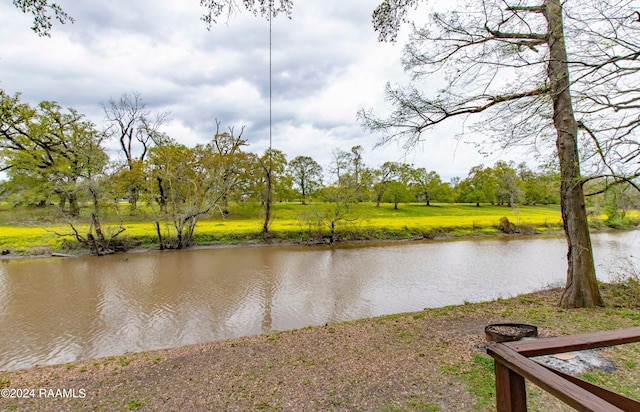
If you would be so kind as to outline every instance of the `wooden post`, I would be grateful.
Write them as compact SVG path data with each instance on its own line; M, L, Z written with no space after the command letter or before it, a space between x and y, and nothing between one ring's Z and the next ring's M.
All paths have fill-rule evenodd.
M496 361L495 364L496 389L497 403L497 412L527 412L526 392L525 379L500 362Z

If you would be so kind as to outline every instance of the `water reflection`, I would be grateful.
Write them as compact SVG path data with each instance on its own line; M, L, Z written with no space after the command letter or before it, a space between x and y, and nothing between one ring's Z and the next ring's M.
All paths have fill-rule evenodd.
M123 353L127 351L141 351L380 315L509 296L564 282L566 274L566 243L562 237L468 240L337 247L254 247L172 252L151 252L95 258L3 260L0 268L0 369L12 369ZM603 280L628 257L640 255L638 237L640 232L597 233L593 239L599 275Z

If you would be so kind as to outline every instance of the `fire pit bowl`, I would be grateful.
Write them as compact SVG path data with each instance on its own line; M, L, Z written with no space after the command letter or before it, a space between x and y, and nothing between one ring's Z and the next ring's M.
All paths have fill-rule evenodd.
M501 342L517 341L525 337L538 337L538 328L535 326L527 324L513 323L497 323L495 324L491 324L485 327L486 341Z

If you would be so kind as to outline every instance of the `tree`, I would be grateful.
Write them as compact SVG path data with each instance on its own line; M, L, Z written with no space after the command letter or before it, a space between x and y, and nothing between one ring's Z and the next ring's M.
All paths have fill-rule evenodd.
M154 223L161 249L170 248L180 249L188 247L193 243L194 232L199 219L216 208L229 191L233 182L228 175L228 163L223 155L215 152L210 145L198 145L192 149L173 141L169 141L150 149L147 174L151 177L150 182L151 204L154 211ZM163 231L163 223L167 229Z
M52 18L63 24L69 22L73 23L74 19L70 16L56 3L50 2L47 0L13 0L13 4L24 13L31 13L34 18L32 29L39 36L45 36L50 37L50 33L53 26L52 23Z
M514 207L516 203L520 201L522 191L520 187L520 182L513 162L497 161L493 168L493 172L496 179L496 195L498 204L502 204L507 203L509 207Z
M387 201L394 204L394 210L398 210L398 204L411 201L412 197L411 193L406 183L398 181L390 181L387 186L384 197Z
M322 175L323 171L322 166L317 163L314 159L308 156L298 156L288 163L288 171L292 178L294 187L296 188L301 197L302 204L306 204L306 198L308 195L322 186Z
M373 183L373 171L366 167L362 159L363 148L358 145L352 147L350 151L346 151L339 148L334 149L332 153L332 161L330 165L330 172L333 176L335 180L335 185L346 187L356 187L359 189L355 192L359 198L352 200L357 201L363 201L368 198L368 192Z
M248 144L246 140L242 138L244 131L244 125L241 129L240 132L236 137L233 127L229 127L228 132L220 132L220 123L216 118L216 132L212 141L207 145L207 149L216 153L222 165L223 181L223 185L230 188L229 192L238 185L243 176L242 170L244 165L245 156L241 149ZM222 199L223 214L228 214L228 193L225 193Z
M529 169L525 163L521 163L518 167L518 177L522 183L522 187L524 199L524 203L529 205L544 204L555 204L559 203L559 178L556 172L548 171L541 171L535 172Z
M374 171L374 188L376 195L376 207L380 207L380 202L382 201L389 184L394 181L397 181L401 176L406 167L406 165L396 162L386 162Z
M603 305L597 285L585 206L579 147L584 149L582 158L593 168L621 180L637 177L639 171L624 167L640 154L640 146L633 137L638 124L637 105L638 46L640 42L640 27L633 2L601 0L587 2L551 0L523 1L474 0L456 6L454 11L432 14L428 26L414 30L405 55L405 66L417 80L442 69L447 73L447 84L435 98L430 98L414 86L398 87L387 85L386 93L395 108L387 119L376 118L371 111L360 111L359 116L367 129L386 133L381 143L399 139L409 148L422 140L423 133L446 120L482 113L486 116L474 131L493 132L494 142L506 147L531 142L544 146L545 142L554 142L561 176L560 201L568 248L568 266L566 287L560 303L564 307ZM374 25L381 39L394 39L409 10L418 4L418 0L384 0L374 12Z
M19 94L11 96L0 90L0 148L2 155L2 170L7 172L10 179L29 184L40 193L40 201L44 201L54 194L60 198L60 210L64 211L69 203L69 215L78 217L80 210L78 200L82 182L102 172L107 162L107 156L102 146L104 136L96 130L95 126L74 109L68 109L66 114L56 102L43 101L35 108L19 101Z
M285 172L287 164L286 156L282 151L275 149L267 148L262 156L258 159L260 168L263 173L263 190L261 202L264 207L264 218L262 232L263 235L267 235L272 218L271 213L271 208L274 194L281 194L283 190L287 185L285 181L286 179Z
M117 100L110 99L106 104L102 104L108 127L106 133L118 142L121 153L124 157L124 167L117 177L128 197L130 209L130 215L135 215L141 188L145 186L144 162L149 150L155 144L161 143L168 138L158 131L168 116L167 112L157 112L153 113L147 109L146 105L139 93L134 92L130 94L125 93Z
M363 176L365 172L365 168L362 157L362 154L364 150L362 146L356 145L351 148L351 160L353 171L353 177L356 184L360 184L362 182Z
M634 187L634 183L626 183L611 185L606 178L591 180L586 186L589 198L589 203L593 205L596 213L603 213L607 215L606 223L611 227L619 227L629 223L626 220L628 210L637 209L640 205L640 192L637 187Z
M461 181L458 187L460 201L464 202L475 203L478 208L482 202L496 204L496 195L497 185L493 169L484 167L482 164L471 168L466 179Z
M329 229L329 243L333 244L337 238L337 230L340 225L347 224L355 224L360 218L354 210L353 205L359 201L362 184L355 184L354 180L348 179L336 180L336 181L323 189L323 194L326 204L316 205L312 206L312 213L315 218L319 229Z
M22 190L25 183L38 193L39 202L46 201L54 194L60 198L59 208L71 229L71 233L57 233L62 236L73 236L78 242L91 249L94 254L99 255L111 253L124 248L123 243L116 241L116 237L125 230L122 225L110 234L103 231L101 223L101 208L102 194L108 157L103 147L104 135L97 130L94 124L86 120L83 115L71 108L65 112L56 102L44 101L34 108L27 104L19 102L19 95L9 96L0 90L0 151L3 161L3 167L12 182L17 182L17 190ZM75 221L80 215L80 203L81 199L90 200L92 206L88 229L82 233ZM33 195L33 191L26 194Z
M340 183L349 178L349 172L352 165L352 154L339 148L335 148L332 153L332 160L330 168L330 172L334 175L337 182Z
M437 197L440 192L443 191L443 184L439 175L434 171L429 172L423 167L415 169L413 167L410 172L411 176L412 186L415 192L416 198L425 202L426 206L430 206L430 201Z

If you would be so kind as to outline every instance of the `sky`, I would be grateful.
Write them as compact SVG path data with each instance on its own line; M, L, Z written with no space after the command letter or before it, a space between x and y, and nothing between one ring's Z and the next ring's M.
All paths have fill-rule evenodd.
M55 24L50 38L37 36L31 29L32 18L21 13L9 0L0 2L0 87L10 94L21 93L23 101L34 105L43 100L52 100L83 113L99 127L104 125L104 112L101 105L126 93L138 92L151 111L171 113L161 130L177 141L189 146L210 141L215 132L215 120L220 121L223 131L232 126L237 133L244 126L244 136L250 144L247 150L261 154L269 145L269 22L245 10L208 30L200 18L204 12L197 0L112 0L105 2L58 0L58 4L76 20L74 24ZM374 148L380 136L365 131L355 117L359 109L373 109L379 117L391 111L384 98L385 83L406 84L410 77L402 69L401 56L408 29L404 30L396 44L379 43L371 23L371 13L381 0L335 0L305 1L299 0L294 3L292 19L280 16L272 21L272 145L292 159L297 156L310 156L328 170L335 149L349 151L352 146L362 145L365 164L374 168L387 161L404 162L438 172L445 181L457 176L465 178L470 168L479 164L492 165L498 160L523 160L515 153L496 153L484 158L474 146L456 141L463 125L454 122L435 128L423 144L406 153L400 142ZM426 90L438 88L438 78L423 85Z

